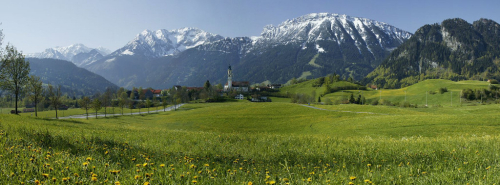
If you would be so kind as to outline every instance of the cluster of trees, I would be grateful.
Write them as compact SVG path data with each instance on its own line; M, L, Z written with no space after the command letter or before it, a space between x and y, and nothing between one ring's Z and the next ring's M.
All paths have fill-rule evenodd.
M471 88L463 89L462 92L461 97L465 99L470 101L475 100L479 100L482 102L486 101L490 98L497 100L500 96L500 89L498 86L490 85L489 91L488 89L469 89Z

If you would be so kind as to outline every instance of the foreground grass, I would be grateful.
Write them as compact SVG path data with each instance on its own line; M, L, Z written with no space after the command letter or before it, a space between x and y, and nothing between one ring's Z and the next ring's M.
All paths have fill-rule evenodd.
M128 116L91 120L67 120L37 119L26 116L0 115L0 159L2 166L0 173L0 182L33 184L42 181L46 184L80 183L85 184L115 183L128 184L220 184L287 184L347 184L351 182L357 184L367 183L382 184L492 184L500 181L499 173L500 165L498 160L499 142L498 105L456 108L426 109L405 109L375 106L318 106L319 110L288 103L258 103L237 102L233 103L193 104L185 105L180 111L138 116ZM457 119L443 122L454 115ZM354 113L355 112L373 112L378 114ZM458 122L467 119L473 120Z

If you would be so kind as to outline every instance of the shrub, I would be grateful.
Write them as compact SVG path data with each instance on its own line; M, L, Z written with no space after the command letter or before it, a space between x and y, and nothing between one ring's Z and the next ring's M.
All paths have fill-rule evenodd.
M446 87L442 88L444 87L440 88L439 89L439 93L442 94L446 92L448 92L448 91Z
M378 105L379 104L379 100L377 99L376 99L372 101L371 104L372 105Z

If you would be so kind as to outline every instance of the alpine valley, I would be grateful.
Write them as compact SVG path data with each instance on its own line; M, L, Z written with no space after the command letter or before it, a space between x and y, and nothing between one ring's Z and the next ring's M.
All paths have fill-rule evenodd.
M207 80L217 83L224 83L226 78L226 70L228 65L232 66L235 75L234 79L254 83L268 82L277 83L285 83L293 78L312 78L334 73L359 80L363 78L374 69L388 56L391 51L410 38L412 34L387 24L368 19L328 13L314 13L286 21L277 26L267 25L259 37L250 37L226 38L216 34L212 34L196 28L184 28L170 31L166 30L151 31L147 30L139 34L125 46L102 58L88 62L81 66L104 77L117 85L129 88L135 86L159 88L166 88L179 84L189 86L200 86Z

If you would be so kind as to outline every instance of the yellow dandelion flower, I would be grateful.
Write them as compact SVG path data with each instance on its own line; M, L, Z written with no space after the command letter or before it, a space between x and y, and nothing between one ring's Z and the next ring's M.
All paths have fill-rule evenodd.
M134 179L136 179L136 180L141 178L141 176L140 175L136 175L135 174Z
M209 167L209 164L204 164L205 167Z
M250 181L250 183L249 181L247 185L252 185L254 184Z
M87 161L91 161L93 159L91 157L87 157L86 159Z
M289 182L289 179L287 178L283 178L284 183L285 182Z
M76 177L78 177L80 176L76 173L74 173L75 178Z
M160 164L160 167L165 167L165 164Z
M149 185L151 183L148 182L146 182L142 185Z
M40 181L39 180L35 180L35 184L39 185L40 183Z
M91 180L95 182L96 180L97 182L97 177L92 177Z
M89 163L88 162L84 162L83 165L84 166L88 166Z
M116 180L115 185L120 185L120 183L121 182L117 181Z
M192 180L192 183L195 184L198 182L196 180Z
M311 182L312 180L313 179L309 178L308 177L307 182Z
M183 173L181 176L180 174L180 178L184 178L184 177Z
M144 162L143 167L145 167L149 164L145 163Z
M62 178L63 183L64 182L68 181L68 179L66 178Z
M351 176L348 178L352 181L356 180L356 177L355 176Z
M197 176L192 177L195 179L196 179L199 177Z
M368 167L371 167L371 164L367 164Z
M354 185L354 183L352 182L347 183L350 185Z
M44 176L46 178L50 177L49 176L49 174L44 174L46 173L42 174L42 176Z
M56 178L52 178L52 181L55 182L58 180Z
M269 181L269 184L271 185L273 185L277 182L273 181Z

